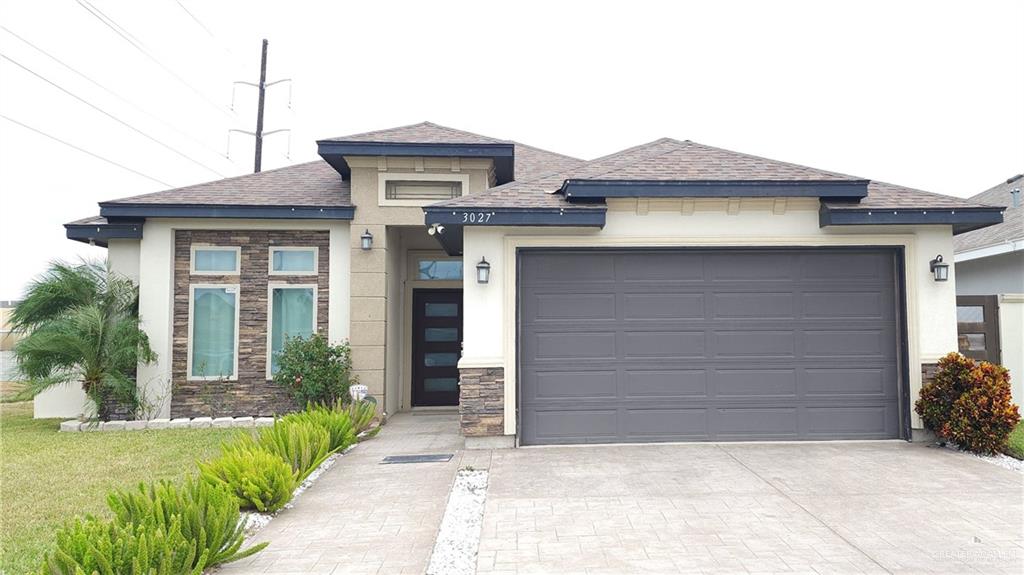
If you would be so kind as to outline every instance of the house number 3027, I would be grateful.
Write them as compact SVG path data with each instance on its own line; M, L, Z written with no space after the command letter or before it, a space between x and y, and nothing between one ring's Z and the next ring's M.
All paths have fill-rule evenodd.
M462 223L488 223L494 213L474 212L463 212L462 217Z

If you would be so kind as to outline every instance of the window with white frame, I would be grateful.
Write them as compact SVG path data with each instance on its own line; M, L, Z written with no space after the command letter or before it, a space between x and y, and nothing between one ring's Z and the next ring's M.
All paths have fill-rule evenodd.
M315 332L317 320L317 285L281 284L270 284L269 289L268 305L269 309L267 379L272 378L278 369L278 357L288 338L308 338Z
M190 289L188 366L189 379L209 380L218 379L237 380L237 360L239 311L238 299L239 285L222 285L192 284Z
M468 193L469 183L469 175L465 173L397 172L378 173L378 182L379 204L386 206L423 206L437 201L461 196Z
M193 275L235 275L239 274L240 254L240 246L207 246L193 245L191 249L191 261L190 270Z
M463 279L463 263L461 259L420 258L417 262L417 280L433 280L437 281L442 280L459 281Z
M275 246L270 248L269 259L270 265L269 275L316 275L318 271L318 247Z

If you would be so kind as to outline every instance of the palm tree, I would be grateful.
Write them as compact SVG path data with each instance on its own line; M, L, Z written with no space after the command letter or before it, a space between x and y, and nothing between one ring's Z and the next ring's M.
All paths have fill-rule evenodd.
M138 289L131 280L108 271L105 262L83 262L76 265L57 261L30 285L25 296L12 313L13 328L26 334L13 350L20 369L28 381L22 395L33 396L54 385L80 381L87 395L96 405L98 415L105 419L109 399L114 399L133 410L138 408L135 374L138 363L150 363L157 357L150 348L147 335L139 328Z

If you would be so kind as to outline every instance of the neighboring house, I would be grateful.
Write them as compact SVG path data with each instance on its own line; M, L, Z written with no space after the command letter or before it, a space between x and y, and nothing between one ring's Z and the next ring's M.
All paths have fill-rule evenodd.
M959 342L960 350L967 355L1005 365L1010 370L1014 398L1018 404L1024 401L1024 210L1022 206L1021 189L1024 185L1024 174L1019 174L992 188L972 197L969 201L1005 208L1003 223L959 235L954 240Z
M138 369L140 387L163 418L210 413L273 414L293 407L286 394L268 381L283 336L323 332L333 341L351 340L355 372L388 413L458 407L466 439L477 445L751 439L909 438L920 422L910 411L922 382L922 369L957 347L955 283L934 280L930 262L939 254L951 261L954 235L1002 222L1001 208L673 139L662 139L589 161L428 123L318 141L320 160L261 173L100 203L100 215L66 225L68 238L108 246L110 267L140 282L141 319L160 360Z
M0 383L9 383L18 380L16 364L14 359L13 350L14 346L17 342L18 336L13 331L10 324L10 316L18 301L0 300Z

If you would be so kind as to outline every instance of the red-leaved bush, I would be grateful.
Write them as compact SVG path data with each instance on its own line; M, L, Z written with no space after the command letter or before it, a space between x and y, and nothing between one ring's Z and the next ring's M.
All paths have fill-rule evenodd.
M923 386L914 410L922 417L925 427L932 430L941 438L952 442L962 449L978 453L994 453L1003 450L1009 435L1020 420L1019 407L1012 402L1009 372L1004 367L985 362L977 362L958 353L950 353L939 361L938 370L932 381Z

